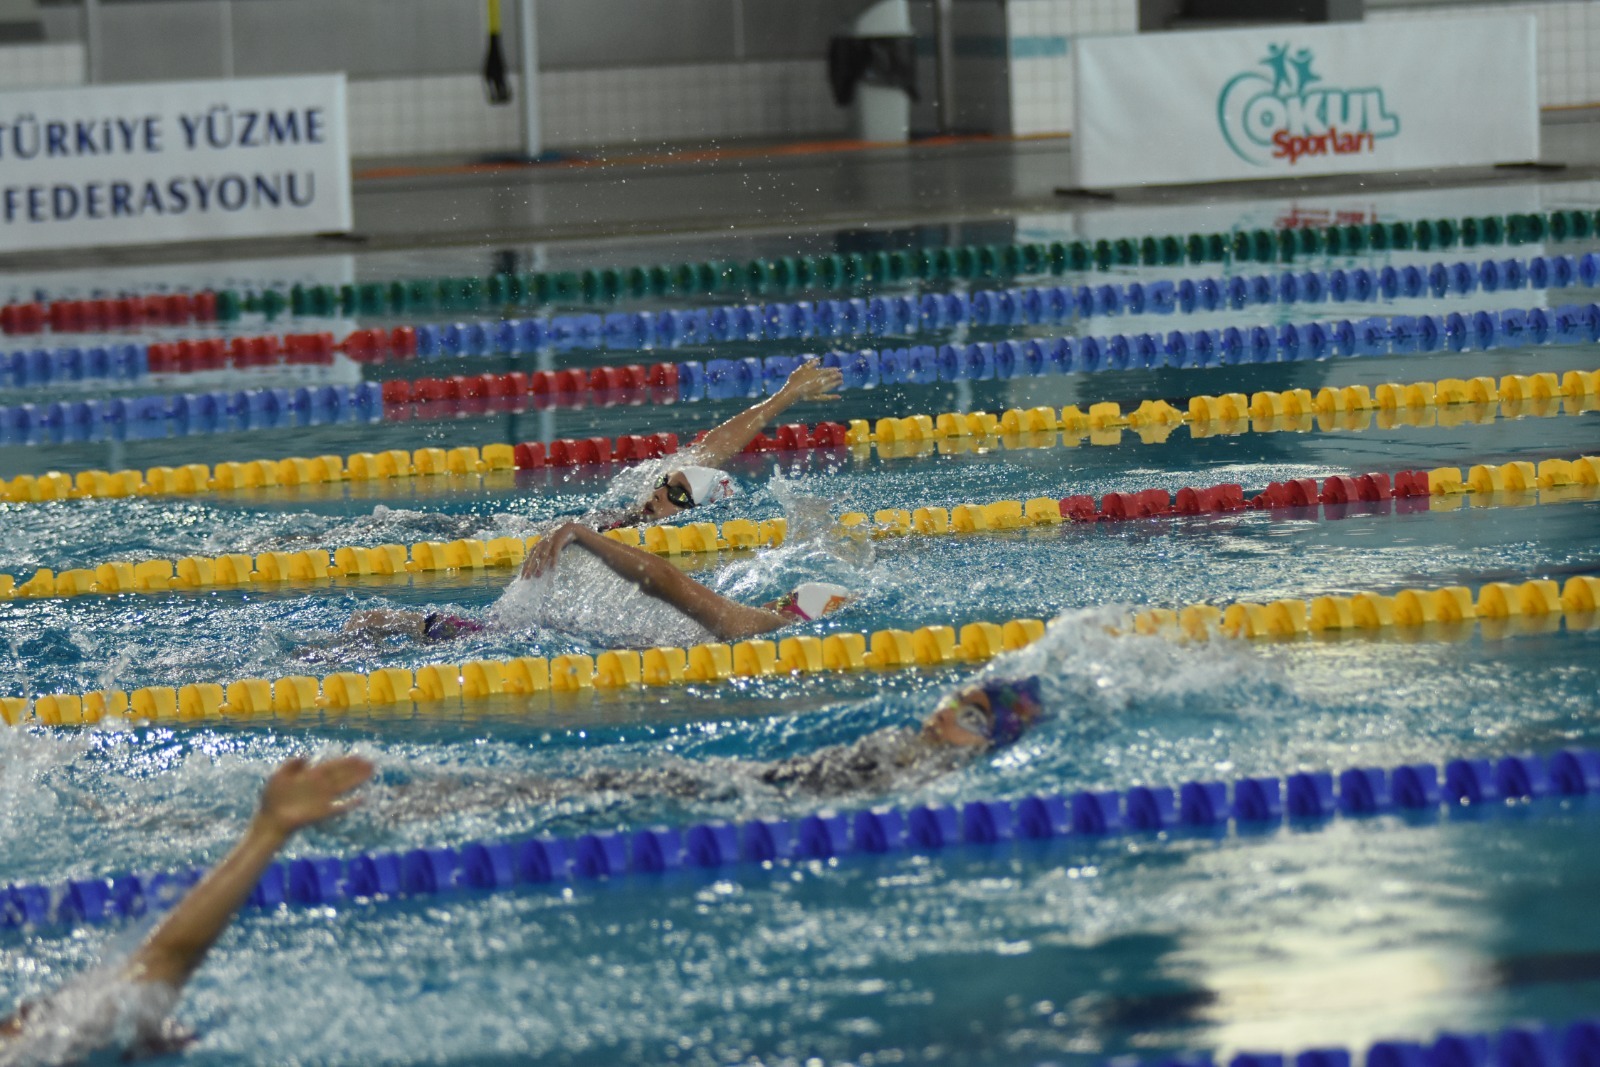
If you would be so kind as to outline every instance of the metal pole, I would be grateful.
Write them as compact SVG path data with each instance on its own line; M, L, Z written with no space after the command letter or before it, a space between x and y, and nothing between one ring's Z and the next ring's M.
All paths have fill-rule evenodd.
M535 0L519 0L520 63L522 94L522 124L524 157L531 160L539 158L543 151L539 107L537 38Z
M220 50L222 65L222 78L231 79L235 77L235 56L233 16L233 0L223 0L220 6Z
M937 103L939 131L948 134L955 132L955 105L954 64L955 60L953 14L953 0L934 0L937 85Z
M99 50L99 7L98 0L83 0L84 10L85 78L87 83L92 84L99 82L98 64Z

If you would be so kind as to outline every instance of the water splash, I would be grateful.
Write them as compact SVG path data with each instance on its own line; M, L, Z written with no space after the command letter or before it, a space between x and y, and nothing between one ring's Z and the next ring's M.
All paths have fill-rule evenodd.
M508 629L547 629L604 644L638 647L697 644L712 640L711 634L667 603L645 595L632 583L616 575L598 559L581 549L569 549L543 576L514 579L488 612L491 625Z

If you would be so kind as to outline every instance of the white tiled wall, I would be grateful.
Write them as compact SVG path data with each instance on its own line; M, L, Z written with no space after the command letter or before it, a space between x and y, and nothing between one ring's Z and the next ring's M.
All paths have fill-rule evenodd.
M553 148L727 138L843 136L849 128L849 112L831 103L824 62L819 59L546 72L540 78L545 145ZM521 150L516 106L490 107L485 101L480 77L467 75L350 82L352 153L359 157L514 152ZM1072 50L1074 38L1095 34L1137 32L1137 0L1010 0L1004 10L1008 72L1001 84L1009 90L1011 132L1023 135L1069 132L1072 120ZM1450 4L1368 10L1368 20L1480 17L1512 10L1532 12L1538 19L1541 106L1556 107L1600 104L1600 0L1552 0L1522 4ZM0 46L0 89L82 84L85 58L80 44Z
M0 45L0 89L47 88L82 84L85 76L84 47L78 43L59 44Z
M836 136L847 130L849 111L833 105L822 61L771 62L543 72L540 76L542 133L547 148L747 137ZM482 80L475 75L351 82L349 88L352 152L357 157L518 151L521 147L518 105L492 107L485 102ZM520 86L513 76L513 91L520 94Z
M1010 66L1012 133L1019 135L1069 132L1073 117L1072 77L1072 39L1090 35L1135 33L1138 28L1138 0L1013 0L1007 5Z
M1367 20L1426 19L1498 16L1508 13L1528 12L1536 15L1538 30L1539 98L1541 107L1565 107L1600 103L1600 4L1590 0L1569 0L1565 2L1484 5L1480 4L1444 5L1369 11Z

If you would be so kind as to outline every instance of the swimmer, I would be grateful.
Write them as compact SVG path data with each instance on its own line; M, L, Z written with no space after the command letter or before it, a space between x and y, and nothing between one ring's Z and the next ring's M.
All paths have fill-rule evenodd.
M538 577L553 568L562 550L576 544L600 560L607 568L646 595L669 604L721 641L738 641L799 622L810 621L838 609L851 599L848 589L822 582L803 583L787 596L754 608L720 595L687 575L665 559L646 550L622 544L578 523L566 523L534 546L521 568L522 579Z
M372 609L353 613L341 629L344 636L360 639L379 640L390 637L406 638L425 643L436 643L482 632L487 628L485 624L465 616L442 612L420 612L390 609Z
M711 801L778 793L781 797L823 799L884 794L925 784L1015 742L1043 717L1039 679L1032 675L1018 680L995 679L969 684L945 695L919 727L886 727L854 741L770 762L715 758L699 761L666 757L646 766L600 768L575 777L472 778L446 777L416 780L373 795L368 809L379 819L393 822L458 815L466 811L494 812L522 804L535 804L605 793Z
M174 1051L193 1040L168 1018L186 984L287 841L299 829L344 813L357 802L346 797L373 774L371 763L349 755L312 764L298 758L284 761L265 783L254 819L232 849L174 906L115 973L90 971L42 999L28 1002L0 1020L0 1065L77 1063L99 1049L119 1047L131 1055L156 1055Z
M795 368L779 391L719 425L683 452L683 458L696 460L695 464L667 470L657 481L649 496L633 508L595 516L595 525L602 531L663 519L692 508L709 505L737 494L736 486L721 466L742 451L766 426L794 404L804 401L836 401L843 379L840 369L823 367L814 358Z
M587 550L610 570L648 596L666 602L721 641L737 641L799 622L811 621L838 609L852 599L848 590L832 583L806 582L783 597L757 607L740 604L704 586L661 557L641 549L619 543L579 523L566 523L535 545L522 565L521 578L533 578L550 570L561 551L573 543ZM488 624L468 617L444 612L421 612L396 609L373 609L352 613L335 642L310 647L318 655L346 646L376 643L388 638L403 638L425 643L437 643L484 632Z

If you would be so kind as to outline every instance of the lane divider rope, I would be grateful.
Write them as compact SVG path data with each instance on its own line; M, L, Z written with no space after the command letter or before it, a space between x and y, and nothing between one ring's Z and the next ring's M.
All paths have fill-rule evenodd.
M1200 369L1214 366L1536 346L1600 343L1600 304L1435 315L1378 317L1350 320L1098 337L1085 336L822 353L822 364L839 368L847 389L965 380L976 381L1171 367ZM638 366L509 373L342 386L251 389L0 406L0 443L31 444L98 439L108 426L126 436L210 434L273 424L305 424L366 416L398 420L443 416L440 400L514 410L530 395L545 406L588 401L598 382L611 401L643 402L646 390L659 403L670 402L673 387L680 402L748 398L776 392L796 367L815 354L790 355Z
M701 307L490 322L420 323L397 329L354 330L338 347L358 361L375 362L390 358L506 357L548 350L652 351L733 343L761 343L865 337L907 337L948 332L959 327L998 328L1057 326L1092 317L1192 314L1274 305L1296 306L1390 301L1399 298L1443 297L1531 289L1593 288L1600 280L1600 254L1418 265L1193 278L1097 285L1021 287L1000 290L936 291L913 295ZM151 352L151 368L182 363L181 352Z
M374 381L354 385L330 384L289 387L263 387L57 401L0 406L0 445L44 446L111 439L126 440L210 435L256 429L285 429L327 424L378 421L386 416L382 385Z
M416 669L380 668L369 673L341 672L322 678L304 676L211 683L40 696L31 705L33 720L50 726L97 722L106 717L168 721L248 719L407 703L484 699L500 695L695 684L780 674L900 669L910 667L982 662L1032 642L1043 633L1044 623L1033 619L1014 619L1004 623L974 622L960 626L926 626L915 631L885 630L871 634L846 632L696 645L688 648L614 649L597 653L490 660L424 666ZM28 699L0 697L0 719L13 726L28 719Z
M1128 266L1212 262L1282 262L1319 254L1345 256L1367 251L1469 247L1588 237L1596 228L1600 215L1591 211L1560 210L1551 212L1359 225L1110 239L951 246L925 249L780 257L737 264L721 261L553 272L501 273L483 277L445 277L355 284L269 287L242 294L233 289L184 294L155 294L106 299L14 303L0 306L0 334L71 333L147 325L236 320L244 312L315 317L398 314L435 308L476 310L489 306L526 306L721 292L859 289L941 278L997 278Z
M936 442L967 450L962 442L1021 448L1118 444L1122 429L1135 430L1147 444L1165 441L1175 427L1186 424L1193 436L1320 429L1358 432L1369 427L1376 411L1380 428L1427 424L1431 417L1446 425L1493 421L1498 415L1547 415L1558 398L1567 414L1593 409L1600 397L1600 371L1575 370L1558 377L1552 372L1416 382L1321 388L1315 395L1304 389L1191 397L1184 411L1163 400L1147 400L1126 414L1116 402L1093 404L1086 413L1078 407L1013 409L998 414L977 412L881 418L875 422L783 424L770 436L758 433L745 452L798 451L874 445L885 459L921 454ZM678 452L678 435L666 433L523 443L320 456L114 471L88 470L73 476L55 471L0 480L0 503L168 494L189 495L222 491L445 475L480 476L490 472L637 462Z
M1133 834L1219 835L1231 829L1256 834L1276 828L1390 814L1419 815L1466 807L1481 810L1600 794L1600 751L1569 747L1546 757L1532 754L1452 759L1441 766L1425 763L1315 771L1115 790L1089 790L943 805L821 811L801 817L706 823L412 849L404 852L362 852L348 857L312 856L274 863L246 903L256 909L372 902L374 898L422 897L467 890L497 892L568 886L601 879L656 877L678 870L744 868L873 855L939 852L947 848L1003 845L1011 842L1061 840L1089 845ZM0 889L0 928L100 924L168 906L205 872L197 869L151 874L122 873L53 885L13 884ZM1580 1064L1591 1067L1596 1045L1589 1045ZM1383 1062L1402 1067L1414 1062L1398 1056ZM1451 1058L1448 1067L1474 1062ZM1600 1043L1600 1029L1586 1039Z
M337 674L167 686L23 697L0 697L0 718L10 725L31 721L49 725L92 723L108 717L161 722L217 721L315 713L318 708L345 709L562 691L683 685L780 674L910 669L983 662L1036 641L1045 631L1040 619L1014 619L1009 621L925 626L913 631L890 629L694 645L688 648L612 649L597 653L475 661ZM1524 621L1537 625L1595 626L1600 578L1579 574L1562 585L1547 579L1489 583L1475 592L1463 586L1280 600L1271 603L1193 604L1177 609L1146 609L1131 617L1135 632L1200 641L1215 635L1233 638L1294 638L1334 631L1413 630L1431 624Z
M1431 1042L1388 1040L1373 1043L1364 1051L1363 1067L1591 1067L1600 1052L1600 1019L1575 1022L1565 1027L1546 1023L1523 1023L1495 1032L1442 1032ZM1300 1051L1290 1056L1277 1052L1238 1052L1228 1062L1228 1067L1350 1067L1358 1061L1356 1051L1335 1046ZM1206 1053L1175 1056L1161 1062L1161 1067L1211 1067L1213 1059ZM1105 1062L1104 1067L1143 1067L1137 1059L1125 1058Z
M1094 316L1201 313L1263 305L1311 305L1521 290L1595 286L1600 280L1600 255L1593 254L1365 268L1076 286L925 292L918 295L668 309L636 312L355 329L336 342L332 333L197 338L168 342L20 350L0 355L0 387L22 388L85 380L139 381L149 374L177 374L285 364L331 364L339 351L359 362L460 357L513 357L551 350L660 350L702 345L864 337L908 337L961 327L994 328L1057 325ZM641 381L604 379L594 389L643 385Z
M1324 518L1344 518L1352 505L1396 506L1402 513L1458 507L1469 494L1474 507L1576 502L1600 497L1600 455L1474 465L1464 476L1458 467L1326 477L1320 489L1314 477L1274 483L1247 499L1240 484L1105 492L1098 506L1091 496L1045 497L939 507L843 513L837 527L844 534L870 533L873 537L968 534L1052 525L1067 521L1111 521L1224 512L1247 508L1294 509L1298 520L1321 506ZM337 548L243 554L111 562L56 572L44 567L24 582L0 572L0 598L47 598L323 581L344 577L398 576L420 572L467 571L517 566L539 536ZM676 556L781 546L787 535L786 519L756 520L618 528L605 536L661 555Z

